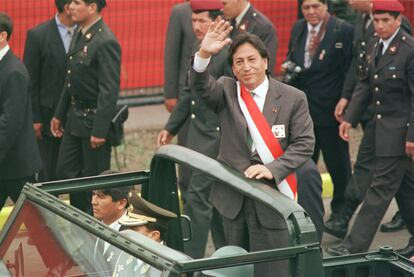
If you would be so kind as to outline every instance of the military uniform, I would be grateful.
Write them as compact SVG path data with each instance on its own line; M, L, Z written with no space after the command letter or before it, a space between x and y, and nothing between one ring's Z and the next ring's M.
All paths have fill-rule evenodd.
M64 89L54 117L65 121L64 132L60 149L57 167L57 176L61 179L97 175L110 168L110 157L111 149L108 140L99 148L93 150L90 144L90 137L107 138L109 132L111 120L116 112L116 105L120 88L120 63L121 53L120 46L115 36L103 21L100 19L84 32L78 30L73 39L68 55L68 64ZM90 193L71 193L71 204L84 211L91 212Z
M185 253L194 258L200 258L204 257L208 234L210 228L214 244L217 249L225 245L225 239L221 216L208 200L214 180L198 172L192 172L187 193L187 198L184 207L184 213L190 217L192 224L193 239L185 244ZM217 115L207 107L198 94L187 87L177 106L172 113L166 125L165 129L172 134L176 135L178 131L183 125L186 120L190 118L190 122L186 146L191 149L204 154L214 159L217 157L220 137L220 127ZM232 72L227 60L228 54L228 46L212 58L209 71L214 78L217 79L222 76L232 76ZM193 46L194 54L199 48L199 41Z
M142 226L152 223L153 225L149 230L160 231L160 239L161 241L162 236L161 232L167 231L168 229L169 220L177 217L176 214L161 208L143 199L133 192L130 192L128 198L130 205L128 209L128 213L121 218L119 222L122 226L130 229L121 231L120 233L136 241L140 241L142 236L138 235L139 231L133 230L133 227ZM117 249L109 248L107 252L108 257L107 262L114 265L113 277L128 277L130 276L155 277L161 276L162 272L159 270L128 254Z
M403 31L399 30L377 64L375 60L376 54L379 50L379 39L373 39L367 59L368 65L365 67L359 83L356 88L344 120L354 125L358 123L370 100L372 101L374 126L372 130L374 138L375 163L371 185L365 196L363 204L350 233L342 245L352 253L367 251L372 241L378 226L394 195L399 202L402 215L406 222L410 234L414 235L414 192L414 170L413 161L405 154L406 141L414 142L413 116L414 84L414 39Z

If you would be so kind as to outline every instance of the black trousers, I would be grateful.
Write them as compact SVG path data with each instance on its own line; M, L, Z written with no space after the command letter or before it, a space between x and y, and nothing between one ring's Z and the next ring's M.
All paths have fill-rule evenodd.
M322 197L322 182L320 174L314 162L310 159L296 170L297 182L298 204L302 206L309 216L314 224L317 232L319 242L321 242L324 228L324 223L323 219L324 215L324 207Z
M312 158L316 165L319 158L320 151L322 151L325 164L332 180L334 189L333 196L331 203L331 207L332 213L339 213L343 210L345 201L344 192L351 175L351 164L348 143L343 140L339 137L338 126L330 127L315 126L314 129L316 142L314 152Z
M34 179L33 176L29 176L31 177L25 177L21 178L4 180L0 179L0 211L4 206L8 196L9 197L10 197L14 203L15 203L20 195L22 189L24 185L28 182L33 182Z
M211 188L215 181L214 179L198 172L193 172L190 181L190 185L187 192L187 199L184 206L184 213L190 217L191 221L192 239L184 244L185 253L194 258L203 258L204 256L209 231L210 229L215 249L218 249L226 245L222 217L215 207L213 207L209 200Z
M349 235L344 241L344 246L352 253L366 252L371 244L381 220L386 212L393 197L395 196L399 204L401 214L407 225L408 230L413 237L414 233L414 165L412 160L404 156L399 157L376 157L375 162L372 182L364 198L362 206L355 220L355 222Z
M249 252L265 250L286 247L288 246L288 233L287 229L273 229L264 227L258 219L255 203L253 200L244 197L243 205L241 210L234 220L223 217L224 228L228 245L234 245L242 247ZM254 266L254 277L264 277L277 276L279 277L288 276L289 268L289 260L282 260L278 261L256 264Z
M102 172L110 169L111 148L109 144L107 143L96 149L92 149L90 142L90 138L83 138L71 135L69 132L65 132L61 144L58 157L57 170L57 177L60 179L66 179L91 176L99 175ZM85 212L92 214L91 195L91 191L83 192L78 192L70 193L70 201L72 205Z
M43 135L43 137L41 140L37 140L42 161L43 165L43 169L39 172L38 181L42 182L51 181L57 180L56 173L56 168L61 140L50 136Z

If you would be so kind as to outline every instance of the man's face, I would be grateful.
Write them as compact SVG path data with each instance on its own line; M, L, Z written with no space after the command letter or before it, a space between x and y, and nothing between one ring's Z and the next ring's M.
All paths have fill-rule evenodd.
M99 190L94 190L92 193L92 198L93 216L99 220L102 220L105 224L110 225L116 220L124 213L125 213L126 199L114 202L111 196L105 194Z
M203 40L203 39L208 31L210 26L213 22L209 16L209 12L207 10L206 12L198 13L192 13L192 24L193 30L198 40Z
M236 18L241 12L242 1L245 1L243 0L222 0L223 6L223 15L226 20L231 20Z
M261 57L257 49L253 47L250 43L245 43L238 47L233 56L233 61L232 68L235 75L240 82L245 85L247 89L252 90L261 84L264 80L266 76L266 71L268 67L267 59Z
M370 13L371 9L371 0L348 0L350 6L354 9L361 12L366 13Z
M373 16L374 24L374 28L376 32L381 39L386 40L392 36L400 26L401 24L401 18L399 15L396 19L388 13L384 13L382 14L374 14Z
M314 26L320 23L325 17L327 13L327 5L323 3L319 2L319 0L304 0L301 6L302 12L305 19L308 23Z
M70 13L74 22L82 24L83 22L87 22L89 18L93 15L94 11L94 8L96 8L96 4L94 3L88 5L82 0L74 0L69 4Z

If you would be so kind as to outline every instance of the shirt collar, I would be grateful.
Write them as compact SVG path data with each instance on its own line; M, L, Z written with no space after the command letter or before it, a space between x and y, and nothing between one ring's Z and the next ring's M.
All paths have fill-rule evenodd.
M255 97L257 96L263 98L265 98L267 94L269 86L269 81L267 76L266 76L264 81L257 87L253 90L254 92Z
M0 49L0 60L2 60L7 53L10 48L8 44L6 44L6 46L2 49Z
M97 19L88 25L82 28L81 29L82 35L86 35L84 34L96 23L103 17L99 16Z
M383 53L385 53L392 41L395 37L399 31L400 29L399 27L392 36L386 40L380 39L379 42L380 43L382 42L384 46L383 49Z
M123 217L125 214L126 216L127 211L125 211L125 213L120 217L108 226L111 228L115 230L119 230L121 226L119 223L119 219Z
M316 26L314 26L309 23L307 23L308 34L309 33L311 33L309 32L313 29L314 30L318 33L322 25L323 21L322 19Z
M243 18L247 12L251 5L249 1L247 4L247 5L243 11L235 18L236 24L237 27L241 22Z

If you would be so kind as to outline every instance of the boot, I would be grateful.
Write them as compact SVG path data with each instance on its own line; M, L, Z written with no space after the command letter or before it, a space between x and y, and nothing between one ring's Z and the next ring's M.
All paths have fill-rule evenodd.
M359 205L357 203L349 202L349 201L345 203L345 206L342 212L336 214L331 216L331 218L325 223L324 227L324 231L327 233L343 240L347 234L349 222L356 209Z

